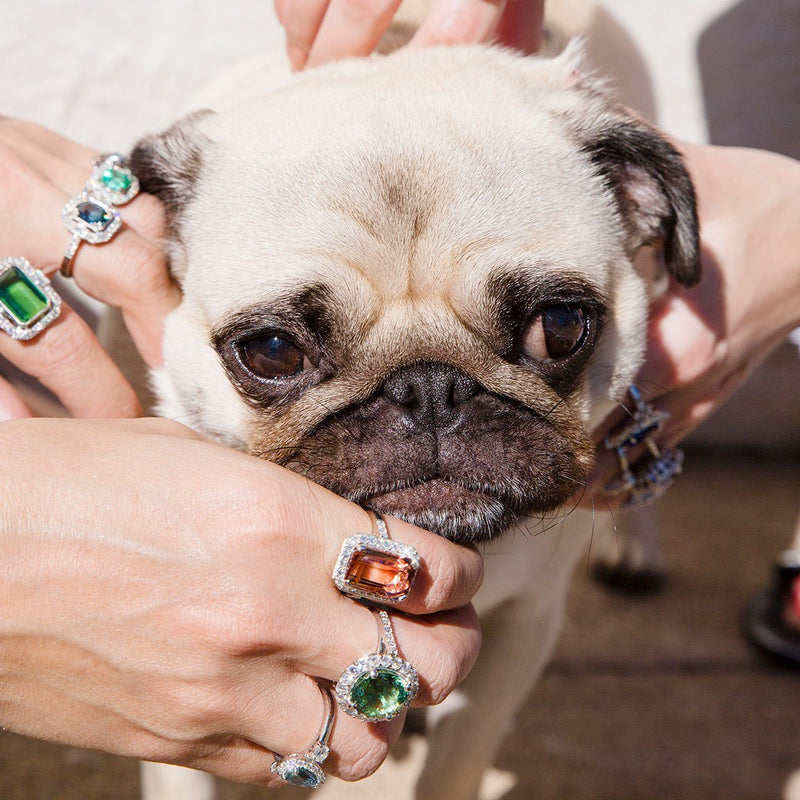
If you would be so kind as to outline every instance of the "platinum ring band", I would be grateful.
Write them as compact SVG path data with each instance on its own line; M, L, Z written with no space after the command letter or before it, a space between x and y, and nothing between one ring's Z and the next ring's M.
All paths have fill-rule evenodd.
M301 788L317 788L325 782L325 775L321 766L327 758L330 751L328 745L333 726L335 708L331 694L328 688L317 682L318 687L325 703L325 714L318 735L305 751L284 756L275 753L271 771L288 784Z

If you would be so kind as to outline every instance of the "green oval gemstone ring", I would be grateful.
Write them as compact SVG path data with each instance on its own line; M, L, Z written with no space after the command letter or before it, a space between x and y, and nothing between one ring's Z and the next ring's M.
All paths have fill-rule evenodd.
M375 722L392 719L408 707L418 693L419 683L417 671L409 662L399 656L388 611L371 608L378 622L379 638L376 652L359 658L345 669L336 684L335 692L338 705L347 714L364 721Z

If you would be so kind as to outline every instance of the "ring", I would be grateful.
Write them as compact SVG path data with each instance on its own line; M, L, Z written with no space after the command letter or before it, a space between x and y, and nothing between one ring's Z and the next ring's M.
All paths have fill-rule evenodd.
M334 715L334 706L330 692L327 688L317 683L318 688L323 696L326 707L325 717L318 735L309 747L303 752L282 756L276 753L274 761L270 770L288 784L301 788L317 788L325 782L325 775L321 766L328 756L330 751L327 744L332 730Z
M61 299L43 272L34 268L24 257L7 257L0 262L0 328L13 339L26 341L35 338L59 316L61 309Z
M638 387L631 384L629 392L636 409L630 413L632 419L616 433L605 438L605 448L615 450L620 468L620 476L607 484L606 490L613 494L629 494L621 506L629 508L646 505L660 498L682 472L684 460L684 452L676 448L659 448L652 436L662 429L670 415L653 407L645 402ZM645 443L651 458L641 459L632 466L629 462L628 450Z
M372 514L378 530L378 535L360 533L348 538L344 542L333 573L333 580L337 588L348 597L382 603L398 603L408 596L420 564L420 557L414 547L390 540L385 522L379 514Z
M413 700L419 689L418 674L411 664L399 656L390 618L387 611L370 607L378 622L379 638L376 652L360 658L347 667L336 684L335 693L338 705L347 714L361 720L372 722L389 720L400 714Z
M121 227L121 215L115 208L132 200L139 193L139 181L125 165L122 156L118 154L110 154L94 158L92 175L83 190L67 202L62 211L62 222L73 237L62 260L60 272L66 278L72 277L72 263L80 246L84 241L93 244L102 244L111 240Z
M85 189L88 193L104 196L111 205L116 206L123 205L129 202L138 194L140 187L138 179L126 165L123 156L117 152L98 156L92 160L93 170Z

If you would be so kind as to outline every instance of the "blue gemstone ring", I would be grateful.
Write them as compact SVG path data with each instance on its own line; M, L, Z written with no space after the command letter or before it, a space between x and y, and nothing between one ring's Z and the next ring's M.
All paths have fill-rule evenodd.
M631 385L628 392L636 407L632 410L627 409L631 419L617 431L606 437L605 448L615 451L621 474L604 488L610 493L627 495L621 506L630 508L649 504L660 498L680 475L683 469L684 453L678 449L660 449L652 436L659 432L670 415L655 408L645 402L637 386ZM645 446L650 456L641 458L631 466L630 451L640 445Z
M335 709L330 690L321 684L316 683L322 695L326 706L325 715L319 733L310 746L303 753L295 753L285 756L275 753L275 759L271 767L271 771L288 784L301 788L317 788L325 782L325 775L321 766L329 754L328 742L332 729Z
M81 243L100 244L108 242L115 236L121 225L121 216L116 207L132 200L139 193L139 182L127 167L119 153L97 157L93 162L93 171L83 191L68 201L62 212L62 221L65 227L72 235L72 239L62 260L60 272L64 277L71 278L73 262Z

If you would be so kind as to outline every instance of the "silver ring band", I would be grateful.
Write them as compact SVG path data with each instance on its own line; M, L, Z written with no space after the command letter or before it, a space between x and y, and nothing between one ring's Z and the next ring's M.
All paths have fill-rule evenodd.
M318 687L323 697L326 708L324 718L317 737L305 751L284 756L275 753L275 759L270 770L287 783L298 788L317 788L325 782L325 775L321 766L329 755L328 742L332 731L335 709L330 690L317 681Z

